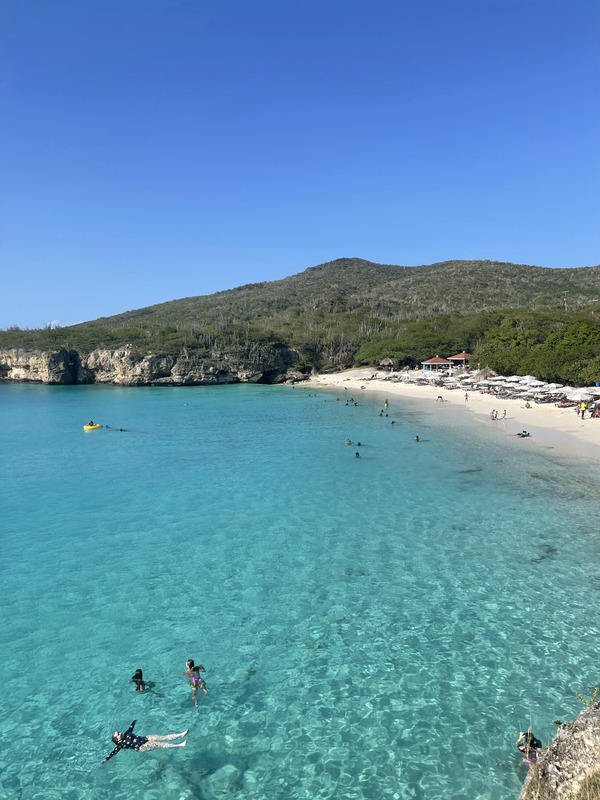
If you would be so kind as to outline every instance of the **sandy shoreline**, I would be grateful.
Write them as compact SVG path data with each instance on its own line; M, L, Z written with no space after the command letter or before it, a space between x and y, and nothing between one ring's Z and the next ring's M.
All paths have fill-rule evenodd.
M573 408L561 409L552 404L533 404L531 409L524 408L524 401L515 399L499 399L493 396L474 391L469 393L469 400L465 402L465 391L460 389L453 390L437 387L384 380L381 372L376 379L369 380L376 368L359 368L336 373L315 375L310 378L308 385L318 388L338 389L346 395L350 393L357 401L361 395L377 393L391 397L403 397L421 400L429 406L439 403L438 397L442 397L444 403L452 404L452 408L461 408L479 424L488 423L496 431L500 430L507 435L514 435L523 430L529 431L535 443L553 447L569 456L578 456L600 460L600 420L588 418L582 421L576 414ZM506 409L506 420L491 421L490 416L491 409L498 409L500 417Z

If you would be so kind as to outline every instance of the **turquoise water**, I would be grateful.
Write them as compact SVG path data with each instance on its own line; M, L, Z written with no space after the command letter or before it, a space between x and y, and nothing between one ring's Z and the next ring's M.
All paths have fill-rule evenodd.
M0 797L14 800L239 798L245 800L353 799L502 800L517 796L524 775L514 743L519 729L530 725L545 742L553 735L552 719L572 717L582 709L574 693L589 694L598 683L597 654L600 591L599 472L597 465L574 461L529 442L494 435L459 414L392 399L388 418L378 416L382 400L361 397L358 408L325 391L258 386L136 389L0 385L2 521L0 668L2 693ZM135 717L139 734L190 731L186 749L121 753L103 766L113 730L124 730ZM209 696L200 695L197 713L182 672L189 657L204 663ZM155 687L138 695L129 679L138 667ZM81 425L91 419L127 430L84 433ZM346 439L363 442L358 460Z

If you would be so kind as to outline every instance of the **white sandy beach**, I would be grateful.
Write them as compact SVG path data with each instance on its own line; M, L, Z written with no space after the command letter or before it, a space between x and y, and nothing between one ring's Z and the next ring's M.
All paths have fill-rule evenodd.
M357 368L338 373L313 375L307 384L316 387L338 389L346 394L346 389L357 400L367 393L377 393L392 397L402 397L418 399L429 406L441 403L437 398L441 396L444 402L463 409L465 413L472 416L474 424L486 424L509 435L514 435L524 430L529 431L535 443L552 447L571 455L600 459L600 419L587 418L582 421L576 414L574 408L559 408L554 404L532 404L530 409L525 408L525 401L514 399L501 399L489 394L483 394L477 391L469 391L469 400L465 401L465 389L454 390L433 386L384 380L385 375L376 368ZM500 417L506 409L506 420L491 421L490 416L492 409L498 410ZM376 371L377 378L369 379Z

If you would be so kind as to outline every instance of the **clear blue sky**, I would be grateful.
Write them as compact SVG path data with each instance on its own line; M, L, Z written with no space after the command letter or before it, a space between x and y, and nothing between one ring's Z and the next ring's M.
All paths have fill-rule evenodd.
M51 321L67 324L191 295L205 294L250 282L279 279L339 256L356 256L383 263L414 265L450 259L481 258L556 267L600 264L600 2L594 0L109 0L3 0L0 9L0 261L0 325L39 326Z

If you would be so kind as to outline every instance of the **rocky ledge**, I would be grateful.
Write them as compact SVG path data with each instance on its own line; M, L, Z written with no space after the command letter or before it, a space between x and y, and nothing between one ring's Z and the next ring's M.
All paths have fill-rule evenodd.
M580 714L575 721L560 725L550 746L543 751L536 766L531 767L518 800L600 800L600 703L596 703Z
M110 384L126 386L159 385L211 385L247 382L254 383L279 383L304 379L303 375L290 367L300 357L297 352L289 348L251 345L245 351L233 353L213 353L208 359L193 355L147 354L142 356L134 355L129 349L95 350L87 354L65 349L51 353L13 349L0 352L0 382L29 382L59 385L88 384Z

